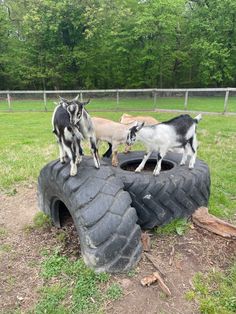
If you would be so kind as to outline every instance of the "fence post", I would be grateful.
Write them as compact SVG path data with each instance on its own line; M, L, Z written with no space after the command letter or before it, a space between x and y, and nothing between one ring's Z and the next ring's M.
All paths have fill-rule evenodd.
M225 96L224 104L224 108L223 115L227 110L228 101L229 93L229 88L227 88Z
M80 101L83 102L83 94L84 93L80 92Z
M154 110L158 109L157 108L157 93L155 89L154 91Z
M119 106L119 90L117 90L116 95L116 110L118 110Z
M45 90L43 94L44 102L44 108L46 112L47 110L47 99Z
M185 93L185 99L184 106L184 110L187 110L188 98L188 90L186 90Z
M7 97L9 112L12 108L11 107L11 102L10 93L7 93Z

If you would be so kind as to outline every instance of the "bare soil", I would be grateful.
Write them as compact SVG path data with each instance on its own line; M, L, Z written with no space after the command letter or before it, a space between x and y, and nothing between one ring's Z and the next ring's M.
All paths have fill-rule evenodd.
M105 313L110 314L123 314L163 313L168 314L177 313L185 314L199 313L197 304L186 300L185 293L193 287L192 278L197 271L206 272L213 267L224 271L236 257L236 241L222 238L192 225L192 229L183 236L161 236L151 235L151 249L149 253L157 260L160 273L171 292L171 297L166 297L156 282L148 287L142 287L139 280L157 270L144 254L137 268L129 274L115 275L112 280L119 283L123 288L124 296L119 300L106 304ZM58 229L54 227L43 230L35 230L28 232L27 226L32 223L33 217L38 210L37 206L36 187L35 185L17 187L17 192L14 196L0 195L0 312L6 313L15 308L20 308L23 313L34 305L38 298L38 291L43 285L43 280L39 275L40 265L42 258L42 250L49 249L58 245ZM77 259L79 255L79 247L77 235L73 225L69 219L64 227L66 238L62 253Z

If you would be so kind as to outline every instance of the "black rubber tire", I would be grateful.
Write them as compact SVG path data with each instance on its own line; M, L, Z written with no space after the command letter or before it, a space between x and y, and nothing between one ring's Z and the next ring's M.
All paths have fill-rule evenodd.
M163 160L163 165L172 165L173 169L163 171L157 176L153 176L152 171L143 171L139 173L122 169L128 164L140 163L144 155L144 152L138 151L134 151L127 154L118 154L119 165L115 170L117 177L121 179L125 186L125 190L128 191L132 199L132 205L136 210L139 218L138 223L144 229L151 229L156 226L165 225L173 219L188 217L200 206L207 206L210 194L210 176L209 169L206 163L197 158L194 169L190 170L188 167L188 160L185 166L179 166L182 155L175 153L168 153ZM156 158L153 154L148 161L156 164Z
M56 226L60 226L57 207L60 201L64 203L72 217L79 235L82 255L86 264L98 272L123 272L128 270L137 264L141 256L142 246L140 241L141 235L140 225L136 224L138 218L135 209L130 206L131 202L130 194L123 190L124 185L119 179L115 177L113 169L105 163L101 161L101 169L95 169L92 159L88 157L84 157L78 168L78 173L74 178L69 175L70 166L68 163L63 165L57 160L46 165L41 171L38 180L38 194L39 208L51 217Z

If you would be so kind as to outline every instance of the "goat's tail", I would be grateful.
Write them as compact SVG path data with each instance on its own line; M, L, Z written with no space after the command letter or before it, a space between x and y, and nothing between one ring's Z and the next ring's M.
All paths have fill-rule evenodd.
M197 123L201 122L199 121L202 120L202 114L200 114L198 115L194 118L194 121Z

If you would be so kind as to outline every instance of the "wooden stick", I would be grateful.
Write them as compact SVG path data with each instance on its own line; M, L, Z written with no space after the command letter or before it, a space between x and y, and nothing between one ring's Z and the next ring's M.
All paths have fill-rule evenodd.
M158 280L158 282L160 286L163 291L167 296L171 296L171 293L169 289L162 279L158 272L155 272L154 275Z
M161 275L165 277L165 275L159 268L159 266L156 260L152 255L148 253L144 253L144 254L147 258L153 265L161 274Z

